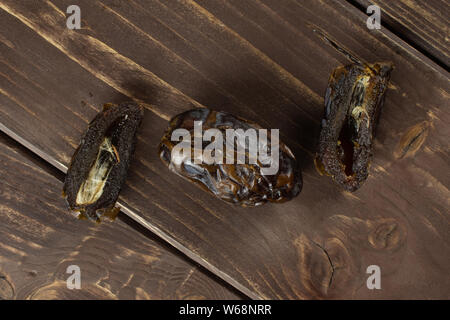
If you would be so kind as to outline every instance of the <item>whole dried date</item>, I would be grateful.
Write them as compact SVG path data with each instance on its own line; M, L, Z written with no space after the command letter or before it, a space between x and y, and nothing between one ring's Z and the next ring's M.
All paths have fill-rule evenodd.
M330 78L325 98L325 114L322 124L319 146L315 161L316 167L320 173L330 175L336 182L347 190L352 192L358 189L368 177L368 170L372 153L372 145L379 116L384 100L384 96L393 67L392 63L376 63L369 65L355 64L336 68Z
M79 218L87 218L99 222L102 215L116 216L119 210L114 207L122 185L125 180L127 172L134 149L136 132L143 117L143 108L132 102L117 105L106 104L103 109L90 123L87 131L81 141L73 156L67 172L63 189L63 193L71 210L79 212Z
M256 206L268 202L281 202L292 199L300 193L302 186L301 174L294 156L288 147L270 134L264 136L261 130L267 132L258 125L224 112L218 112L206 109L194 109L178 115L172 118L159 146L159 154L161 159L171 171L184 178L193 182L205 190L226 201L244 206ZM178 141L173 141L172 136L178 128L189 134L183 142L189 149L188 155L173 151ZM241 156L243 161L215 161L205 161L202 153L212 146L206 141L211 141L217 148L211 152L211 156L215 159L225 155L221 150L226 149L230 159L235 160ZM245 134L253 132L257 132L257 139L259 139L258 159L252 163L249 159L255 160L256 156L250 146L250 134L246 138ZM205 138L200 141L200 146L195 144L196 127L200 122L201 128L201 136L206 137L209 133L213 132L214 137ZM272 161L262 155L270 149L272 158L278 151L277 157ZM227 135L230 130L236 134L231 141L220 138ZM274 161L278 164L276 172L268 173L267 167L273 165ZM194 161L200 156L204 161Z

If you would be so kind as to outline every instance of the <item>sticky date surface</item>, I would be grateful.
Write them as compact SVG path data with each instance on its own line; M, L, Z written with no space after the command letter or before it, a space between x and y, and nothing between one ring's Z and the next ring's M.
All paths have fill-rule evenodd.
M335 69L330 78L325 98L325 114L322 124L319 146L315 161L316 167L321 174L329 175L340 185L349 191L356 191L367 178L370 161L372 154L372 145L379 116L384 100L384 95L387 88L391 71L393 67L391 63L377 63L369 65L354 64Z
M174 130L180 128L189 130L191 138L191 154L194 154L194 121L202 121L202 128L203 132L209 129L218 129L225 138L225 129L241 129L246 130L252 128L257 131L262 128L256 124L224 112L218 112L206 109L194 109L178 115L172 118L159 146L159 156L172 172L194 183L223 200L244 206L256 206L269 202L281 202L289 200L298 195L302 187L302 181L301 174L294 156L288 147L281 142L279 144L279 169L277 173L272 175L264 175L261 171L262 166L259 161L255 164L248 164L247 160L244 164L228 164L224 163L220 164L215 163L211 164L196 164L190 159L176 160L172 151L178 141L172 141L171 137ZM270 130L268 130L268 143L270 146ZM234 155L238 152L234 143ZM211 142L204 142L203 148ZM246 149L246 159L248 159L248 149ZM226 150L224 137L224 146L222 150Z
M64 183L63 192L71 210L79 212L79 217L99 221L101 214L113 215L119 211L114 206L127 173L130 162L134 149L136 132L143 116L143 108L132 102L117 105L106 104L101 112L90 122L89 126L73 156Z

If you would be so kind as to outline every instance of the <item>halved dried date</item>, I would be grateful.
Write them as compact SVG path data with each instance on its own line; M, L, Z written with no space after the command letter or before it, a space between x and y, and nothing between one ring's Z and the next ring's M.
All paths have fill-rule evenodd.
M302 181L301 174L294 156L288 147L278 140L278 131L265 130L256 124L224 112L218 112L206 109L194 109L178 115L172 118L159 146L160 159L176 174L192 182L223 200L244 206L256 206L269 202L281 202L289 200L298 195L302 187ZM186 152L179 152L175 149L184 144ZM201 137L195 143L195 138L199 132ZM179 142L182 136L184 141Z
M391 63L377 63L369 65L355 64L336 68L330 78L325 98L325 114L322 124L319 146L315 161L316 167L320 173L329 175L339 184L349 191L356 191L368 177L368 170L372 153L372 145L379 116L393 66Z
M117 105L106 104L103 109L90 123L87 131L81 141L72 158L64 183L63 193L71 210L79 212L79 218L88 218L95 221L99 221L101 215L115 216L119 209L114 207L122 185L125 179L134 149L136 132L143 117L143 108L132 102Z

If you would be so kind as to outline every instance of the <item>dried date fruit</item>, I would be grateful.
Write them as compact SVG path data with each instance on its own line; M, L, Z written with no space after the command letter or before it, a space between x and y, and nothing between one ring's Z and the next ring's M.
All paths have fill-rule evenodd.
M315 160L316 169L322 174L328 175L347 190L352 192L358 189L368 177L368 170L372 153L372 145L380 113L384 100L384 96L393 67L392 63L377 63L369 65L355 64L336 68L330 78L325 98L325 114L322 124L319 145Z
M192 182L223 200L244 206L255 206L270 202L281 202L292 199L300 193L302 186L302 177L294 156L289 148L278 140L278 130L265 130L258 125L225 112L218 112L206 109L192 109L172 118L159 146L159 156L172 172ZM179 151L184 148L183 152Z
M132 102L128 102L117 105L107 103L103 109L90 123L87 131L81 141L73 156L67 172L63 189L63 193L71 210L79 213L79 218L86 218L99 222L102 215L116 216L119 210L114 206L127 173L130 162L134 149L136 132L143 117L143 108Z

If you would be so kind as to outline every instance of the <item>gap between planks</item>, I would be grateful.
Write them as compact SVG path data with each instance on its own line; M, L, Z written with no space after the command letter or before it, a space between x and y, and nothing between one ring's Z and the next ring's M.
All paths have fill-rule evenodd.
M441 60L439 57L435 56L432 52L428 51L412 39L406 35L396 31L396 28L387 21L382 19L381 22L382 28L388 30L391 34L396 36L403 42L416 50L421 54L430 60L448 73L450 69L446 62ZM367 15L366 10L367 6L361 3L356 0L346 0L347 4L348 3L360 11L365 15ZM380 9L383 15L383 8Z
M124 214L153 234L164 242L168 244L190 260L198 264L210 272L215 276L224 281L245 296L254 300L261 300L264 298L253 292L226 273L222 271L186 247L162 230L147 220L143 218L126 204L118 200L116 204ZM67 166L58 161L10 129L0 122L0 131L18 143L48 164L65 174L67 171Z
M261 299L261 297L254 293L227 274L221 271L209 263L201 257L177 241L159 228L154 226L148 221L140 216L125 204L119 201L118 204L124 213L132 219L175 248L188 257L225 281L247 296L254 299ZM0 123L0 130L44 160L62 172L66 172L67 167L28 141L24 139ZM426 63L428 67L442 74L447 74L440 69L441 65L434 63L425 53L418 54L415 50L419 51L406 41L387 28L382 33L385 37L389 37L392 41L407 51L412 57L416 59L420 58L422 62ZM167 120L165 116L155 112L151 107L150 110L160 117ZM352 9L356 10L359 8L346 8L350 11ZM429 61L422 59L422 55L426 57ZM359 13L365 14L363 11ZM351 2L351 0L346 1Z

